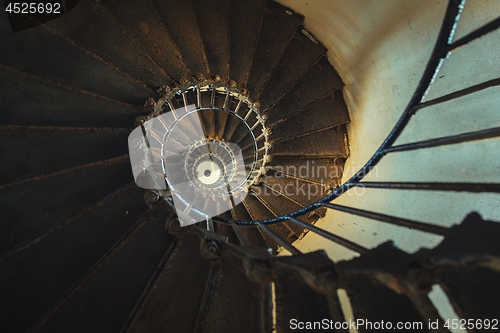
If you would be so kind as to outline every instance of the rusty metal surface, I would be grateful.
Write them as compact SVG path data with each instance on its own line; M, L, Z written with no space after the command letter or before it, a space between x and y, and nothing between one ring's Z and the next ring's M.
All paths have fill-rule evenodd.
M209 276L210 265L209 261L202 257L200 251L200 239L195 235L182 230L178 237L178 241L176 246L133 322L127 332L193 332L200 309L200 305L207 280Z
M193 75L200 73L205 75L209 74L209 70L205 51L203 46L203 42L197 21L194 5L192 1L181 1L169 0L165 1L151 0L166 27L170 33L175 44L182 55L185 63Z
M276 215L282 215L287 213L298 209L303 207L290 198L282 195L278 193L269 191L271 192L266 195L259 196L262 202L266 204ZM292 231L297 238L302 238L304 235L304 228L292 223L288 222L283 222L291 232ZM315 215L308 216L302 217L300 219L309 224L314 223L319 216Z
M124 158L105 161L105 163L69 170L65 173L59 173L33 179L23 182L16 183L0 188L0 215L3 221L0 225L0 258L4 255L7 250L11 251L41 236L47 231L96 203L105 200L107 196L133 181L132 177L127 173L130 168L128 156ZM79 196L79 200L74 200L75 196ZM26 209L28 204L31 209ZM101 180L96 182L96 178Z
M49 309L73 287L93 266L102 257L110 254L129 232L134 229L143 222L140 218L145 214L148 208L143 201L143 191L135 186L129 186L118 192L54 229L44 237L29 244L22 250L8 257L0 262L1 277L2 283L0 284L2 299L0 303L2 320L4 329L11 332L23 332L32 325Z
M120 1L106 0L96 0L99 6L103 8L113 21L129 34L138 45L147 52L147 57L149 57L163 69L171 79L176 79L187 76L189 72L182 55L176 45L171 35L151 1L143 1L139 7L135 0L124 0ZM163 85L167 84L167 81L160 84Z
M350 122L349 114L341 92L343 91L339 90L319 100L313 100L313 104L301 109L297 113L293 113L294 107L284 107L279 104L268 112L268 123L272 129L272 133L271 138L277 140L283 140L294 136L313 132L324 129L346 124Z
M133 311L143 292L148 289L151 278L156 275L158 270L168 258L171 250L170 245L174 238L164 230L164 221L167 215L167 211L160 211L157 216L153 215L142 223L125 239L82 281L50 312L37 324L37 332L63 332L67 331L80 332L117 332L126 324L129 316Z
M246 82L248 77L256 43L260 32L260 28L265 9L266 0L255 0L251 1L241 0L233 0L229 2L229 12L230 64L230 78L236 82L238 88L245 88Z
M272 212L263 205L256 197L252 195L248 195L243 202L252 219L256 220L259 219L263 219L275 216ZM268 245L268 246L272 248L274 253L276 253L279 245L273 238L258 229L261 233L262 236ZM270 226L274 231L286 239L290 232L284 225L277 224L276 226Z
M261 31L266 32L273 32L271 33L260 33L248 79L247 85L251 98L258 99L260 93L268 75L276 65L291 39L296 29L303 21L303 16L292 11L276 2L268 1L266 5L266 9L262 20Z
M228 11L229 7L229 0L223 0L207 1L201 0L193 0L197 16L197 20L205 49L208 64L212 75L219 74L224 81L229 80L229 59L230 55L229 42L229 27L228 23L229 19Z
M272 171L276 172L280 172L284 175L303 179L312 183L318 183L334 187L337 187L341 181L344 169L345 160L341 158L303 158L292 156L273 156L270 162L266 163L266 167Z
M499 268L498 225L473 214L465 222L445 233L445 241L435 249L407 255L388 243L371 250L358 246L361 257L335 265L321 252L282 258L272 257L265 247L277 247L276 237L270 237L254 226L238 226L251 245L264 247L259 250L227 243L225 238L194 228L181 231L170 211L154 216L159 201L154 192L147 193L132 186L120 187L127 174L123 169L126 146L120 144L128 130L127 120L136 118L144 101L156 91L152 86L189 81L188 74L222 75L230 87L243 87L250 76L249 89L262 91L260 105L274 125L274 158L302 165L306 159L343 158L347 156L345 123L349 120L340 91L341 81L324 57L326 50L300 27L289 37L300 20L300 15L284 13L280 5L258 1L231 0L228 8L205 8L229 17L229 25L207 23L192 1L152 1L136 12L130 0L122 6L109 0L100 0L97 5L87 2L67 17L95 11L97 20L90 35L78 35L60 21L11 35L6 21L0 21L2 70L8 76L1 90L6 95L18 83L43 104L41 109L31 112L32 102L24 103L25 110L13 104L23 96L16 93L2 99L15 115L2 113L0 120L15 126L2 126L2 148L10 162L3 164L1 193L7 201L35 190L33 196L25 196L27 211L22 213L23 201L13 206L17 212L8 211L6 249L22 244L0 259L0 313L3 330L20 333L34 326L40 331L120 332L153 330L233 332L237 331L271 331L272 290L269 283L275 282L278 331L287 331L287 321L294 316L308 320L328 318L343 320L336 292L339 287L347 289L356 317L374 320L409 321L440 318L427 295L432 284L440 283L458 314L464 318L491 318L499 313L497 285ZM446 41L453 31L462 1L451 0L437 44L420 84L394 130L362 171L377 165L385 153L497 137L499 128L405 146L392 146L413 115L420 109L497 84L495 80L424 104L420 102L446 52L500 27L498 19L452 45ZM252 198L223 217L263 223L285 240L297 228L283 223L292 212L284 212L285 205L261 196ZM320 203L333 200L345 187L330 194L309 191L294 196L293 216L312 214ZM230 120L207 113L205 124L212 136L232 137L244 146L252 144ZM300 179L289 176L267 180L271 185L314 184L325 177L310 176ZM261 28L283 27L284 40L273 44L273 34L262 34ZM10 215L18 215L26 230L11 237L9 230L17 220ZM201 96L203 105L220 105L224 102L211 94ZM420 189L440 189L439 184L395 184ZM216 39L229 33L229 61L225 43L217 44ZM107 49L91 36L119 44ZM344 186L358 184L364 176L356 176ZM41 198L47 187L58 196ZM475 191L496 190L495 184L490 187L475 187ZM184 96L178 96L171 104L182 105ZM99 113L92 110L84 115L85 107L108 111ZM248 69L263 71L254 78ZM86 182L88 187L74 186L77 181ZM93 188L90 177L102 183ZM327 119L326 110L337 112ZM52 204L64 206L54 211ZM71 108L71 102L83 104ZM260 55L270 45L270 52Z
M33 75L43 80L60 84L71 89L77 89L87 91L135 105L142 105L153 91L107 63L84 52L78 47L51 33L41 26L12 34L7 20L0 20L0 30L2 37L0 41L0 55L2 65L8 66L27 74ZM114 84L103 84L103 82L114 82ZM23 52L13 52L13 50L23 50Z
M146 86L155 89L161 85L170 83L171 78L127 33L108 16L95 1L85 1L80 3L71 11L59 19L50 21L44 25L50 33L59 36L67 42L81 48L83 52L93 55L100 58L118 71L127 75ZM109 47L112 43L113 47Z
M349 118L347 108L343 100L342 95L343 82L337 72L329 62L327 57L324 56L304 73L286 92L285 94L277 99L266 113L269 117L270 125L285 118L307 107L317 101L334 92L338 92L340 96L337 95L335 99L335 106L315 119L322 121L326 124L332 125L329 120L329 116L341 116ZM299 127L292 132L299 134L303 133ZM297 120L297 124L300 124L300 120Z
M301 76L304 73L319 60L322 56L326 54L326 49L317 42L312 40L302 32L303 28L299 27L296 31L290 43L277 64L269 75L268 79L259 98L261 105L261 110L265 111L293 85Z
M301 157L338 157L342 158L348 156L348 149L346 145L346 139L347 135L345 125L332 128L306 134L302 136L296 136L285 141L281 141L274 144L270 152L271 155L285 155Z
M138 114L140 109L136 106L117 101L96 94L84 93L56 84L51 84L32 76L27 75L0 64L0 70L2 78L0 82L0 96L2 96L2 108L9 111L0 113L0 122L5 125L46 126L104 127L116 127L129 128Z

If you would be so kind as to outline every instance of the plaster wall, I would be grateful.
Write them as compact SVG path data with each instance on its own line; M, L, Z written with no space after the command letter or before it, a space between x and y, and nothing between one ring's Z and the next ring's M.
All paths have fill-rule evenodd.
M343 181L351 177L373 154L389 133L403 111L418 83L431 53L446 9L447 1L429 0L372 1L364 0L337 1L327 0L280 0L280 2L305 16L305 25L329 50L329 59L339 72L346 85L344 95L350 111L351 119L348 129L350 145L350 156L347 161ZM500 182L500 140L492 140L387 155L365 180L371 181L401 181ZM500 221L500 197L496 194L480 194L392 190L360 189L343 194L335 203L445 226L459 223L470 211L477 211L486 218ZM416 114L396 144L400 144L500 126L500 87L494 87L472 95L422 110ZM444 64L425 100L429 100L474 84L500 77L500 32L496 31L452 53ZM329 211L325 217L316 223L319 227L370 248L392 239L401 249L412 252L422 247L432 247L440 243L441 237L410 229L353 216L339 212ZM459 38L500 15L500 2L496 0L470 0L466 3L455 38ZM357 254L314 234L310 233L293 245L306 252L324 248L330 258L337 261L351 258Z

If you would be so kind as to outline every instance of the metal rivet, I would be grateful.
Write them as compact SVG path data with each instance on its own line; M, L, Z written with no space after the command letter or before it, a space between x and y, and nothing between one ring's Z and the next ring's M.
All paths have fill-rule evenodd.
M152 98L148 98L146 101L144 106L147 107L154 108L156 104L156 101Z
M218 243L214 241L207 241L204 245L202 251L202 255L208 259L214 259L218 258L220 253L220 249Z
M153 190L149 190L145 193L144 198L145 202L149 204L152 204L158 202L160 198L160 196L158 192Z
M144 116L140 116L136 118L134 122L134 124L137 128L137 126L142 126L140 125L144 124L147 119L148 118Z
M171 89L171 87L164 85L165 86L161 86L157 91L159 93L168 93Z
M200 81L203 81L204 79L204 75L201 73L197 73L196 75L196 79Z
M167 230L168 231L179 231L181 228L180 222L178 218L174 218L166 221L165 227Z

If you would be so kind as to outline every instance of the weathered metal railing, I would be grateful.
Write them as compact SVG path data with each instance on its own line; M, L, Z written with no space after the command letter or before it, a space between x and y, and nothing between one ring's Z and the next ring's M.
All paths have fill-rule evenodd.
M421 79L415 91L402 115L390 133L369 161L349 180L318 201L288 214L264 220L237 221L215 216L214 220L223 223L242 225L255 225L271 237L279 244L288 243L269 229L265 225L282 222L289 221L320 235L334 242L359 253L367 252L365 248L361 246L314 226L302 222L297 218L322 207L397 225L411 228L443 236L447 234L449 228L353 208L332 204L331 202L354 187L362 186L368 188L417 190L424 191L486 192L500 193L500 183L495 183L399 182L362 182L363 178L388 154L462 143L500 137L500 128L494 128L400 145L394 144L416 113L420 110L430 106L442 103L492 87L500 85L500 78L491 80L424 102L424 98L437 75L443 63L451 51L463 46L499 28L500 24L500 17L454 42L453 39L461 13L464 7L465 0L450 0L446 12L434 49ZM296 248L287 244L286 248L292 253L300 253Z

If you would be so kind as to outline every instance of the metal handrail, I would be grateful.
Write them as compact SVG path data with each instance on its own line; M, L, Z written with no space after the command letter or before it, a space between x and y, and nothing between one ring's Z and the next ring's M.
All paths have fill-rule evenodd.
M495 86L500 85L500 79L495 79L425 102L423 100L429 88L432 84L444 61L450 52L495 30L500 28L500 17L486 24L453 43L453 39L460 16L466 0L450 0L448 4L440 31L429 61L418 85L406 108L390 133L367 163L352 177L346 182L321 199L307 206L290 213L269 219L240 221L218 216L213 218L216 221L224 223L235 223L239 225L262 225L288 221L298 221L296 218L322 207L332 208L327 204L352 188L366 184L368 187L393 188L423 190L467 191L472 192L491 192L500 193L500 184L462 183L365 183L361 181L381 160L388 153L401 151L427 148L436 146L453 144L498 137L500 136L500 128L495 128L430 140L412 143L406 145L394 146L394 144L417 111L426 107L444 102ZM439 227L438 234L444 235L447 228Z

